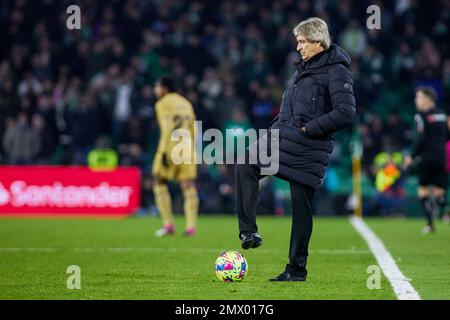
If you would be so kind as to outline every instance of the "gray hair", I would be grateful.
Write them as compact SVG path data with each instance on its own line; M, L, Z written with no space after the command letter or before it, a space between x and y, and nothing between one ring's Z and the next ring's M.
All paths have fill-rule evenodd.
M316 42L320 42L323 48L326 50L330 47L331 41L327 25L325 21L317 17L313 17L299 23L293 30L294 34L296 38L300 34L305 37L309 41Z

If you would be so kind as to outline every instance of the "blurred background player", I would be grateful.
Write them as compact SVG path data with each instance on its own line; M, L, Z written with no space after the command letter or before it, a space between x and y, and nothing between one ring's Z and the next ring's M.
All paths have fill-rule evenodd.
M419 178L418 195L422 203L423 208L427 221L427 225L423 228L423 233L427 234L434 231L433 215L436 209L442 214L445 209L447 201L446 196L447 181L446 160L446 150L445 150L448 134L447 117L443 110L436 107L437 95L435 90L431 87L419 87L416 89L415 102L417 112L415 119L418 137L417 143L411 156L405 157L405 166L408 167L413 163L417 164Z
M185 235L191 236L195 234L197 220L199 201L195 181L197 175L196 166L194 162L194 128L195 114L191 103L186 99L175 92L174 80L167 76L163 76L156 82L154 90L158 100L155 107L157 120L160 131L160 138L152 169L152 174L154 178L154 185L153 189L156 205L158 207L163 224L162 228L156 231L156 236L160 237L173 234L175 230L172 208L172 203L170 193L167 184L168 180L176 180L180 185L182 190L184 203L184 211L186 220ZM178 129L187 129L190 135L190 141L183 141L188 143L187 148L183 148L184 152L188 151L190 154L188 163L175 164L171 156L173 148L178 142L172 140L172 133Z

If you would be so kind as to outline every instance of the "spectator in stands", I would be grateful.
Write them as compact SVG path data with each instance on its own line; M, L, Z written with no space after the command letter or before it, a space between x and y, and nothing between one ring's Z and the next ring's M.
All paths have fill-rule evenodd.
M204 71L203 77L199 84L199 92L202 97L202 104L207 110L212 111L218 101L218 99L222 93L223 87L221 80L219 79L215 70L211 68L209 68Z
M112 170L116 169L119 163L118 156L115 150L111 148L112 144L110 140L107 136L101 136L97 138L95 146L88 154L87 160L87 164L91 169L96 170Z
M364 150L364 156L363 161L367 168L371 163L376 155L383 150L384 130L384 126L382 118L378 115L367 115L368 121L370 125L364 123L360 125L359 130L361 137L363 145Z
M70 112L68 121L69 127L69 133L72 138L72 144L73 160L74 164L85 165L87 154L94 146L96 140L100 134L98 125L101 116L99 113L98 107L94 98L91 93L85 93L81 100L80 105L74 110Z
M3 80L0 80L0 137L3 137L6 129L6 119L14 116L17 111L18 99L14 92L13 93L14 86L13 82L11 78L4 77L0 74ZM2 148L0 148L0 156L1 152Z
M125 130L122 131L122 134L118 141L118 150L120 158L120 164L128 166L136 166L144 168L145 161L146 159L145 155L145 151L147 147L146 134L143 129L143 126L141 121L138 117L134 116L127 121L126 125Z
M400 44L398 52L394 53L391 59L391 71L395 78L399 81L405 81L405 79L410 79L412 76L416 61L411 49L409 45L405 40Z
M38 139L40 148L35 157L34 163L41 164L47 164L52 163L52 158L54 149L55 141L55 135L51 130L49 125L45 118L41 114L37 113L32 116L31 122L31 126L33 131L36 135L36 139Z
M367 42L367 37L361 27L357 19L351 19L348 24L346 28L342 33L339 40L343 47L350 55L355 56L359 56L363 53L366 48Z
M270 96L268 90L264 88L262 88L256 92L255 100L251 108L251 113L254 125L256 129L260 129L267 128L274 116L274 102Z
M235 88L231 85L228 85L224 88L223 95L219 100L213 112L215 116L215 123L218 128L223 128L225 123L231 120L233 113L235 109L244 110L246 109L246 105L242 98L237 96Z
M22 112L21 111L15 120L9 118L7 122L7 128L3 140L3 147L6 153L9 164L20 165L20 164L27 165L32 164L41 149L41 142L39 128L30 126L26 113Z
M124 71L121 77L121 81L116 90L116 96L114 112L113 117L113 132L115 144L119 138L123 133L124 127L129 118L133 112L132 100L134 71L129 68Z
M418 75L424 75L426 78L431 79L438 77L439 71L441 64L441 55L435 44L432 40L428 38L422 42L420 50L417 55L416 59L416 71Z
M411 141L411 136L412 134L411 129L406 122L401 119L399 115L397 110L391 110L388 114L385 132L390 141L390 145L393 150L401 151L402 149L407 148Z

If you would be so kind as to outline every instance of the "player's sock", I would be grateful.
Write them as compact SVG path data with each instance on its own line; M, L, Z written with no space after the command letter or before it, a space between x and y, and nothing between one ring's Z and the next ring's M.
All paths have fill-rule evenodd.
M155 185L153 190L156 204L163 222L163 226L173 226L174 222L172 210L172 203L170 194L167 185L163 184L164 185Z
M433 227L433 208L432 199L429 197L425 197L421 199L421 200L423 208L427 222L428 226Z
M447 198L445 194L436 198L436 202L439 208L439 216L438 218L443 216L445 213L447 205Z
M199 203L198 195L197 190L195 186L191 186L183 190L184 205L184 209L186 220L186 230L195 229L197 225L197 219Z

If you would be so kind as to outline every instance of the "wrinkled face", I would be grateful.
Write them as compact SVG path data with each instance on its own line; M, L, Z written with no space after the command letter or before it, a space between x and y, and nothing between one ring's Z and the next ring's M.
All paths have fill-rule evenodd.
M314 56L324 50L319 42L312 42L306 39L307 38L300 34L298 34L296 40L297 38L297 50L300 54L302 58L302 60L307 61L311 59Z

